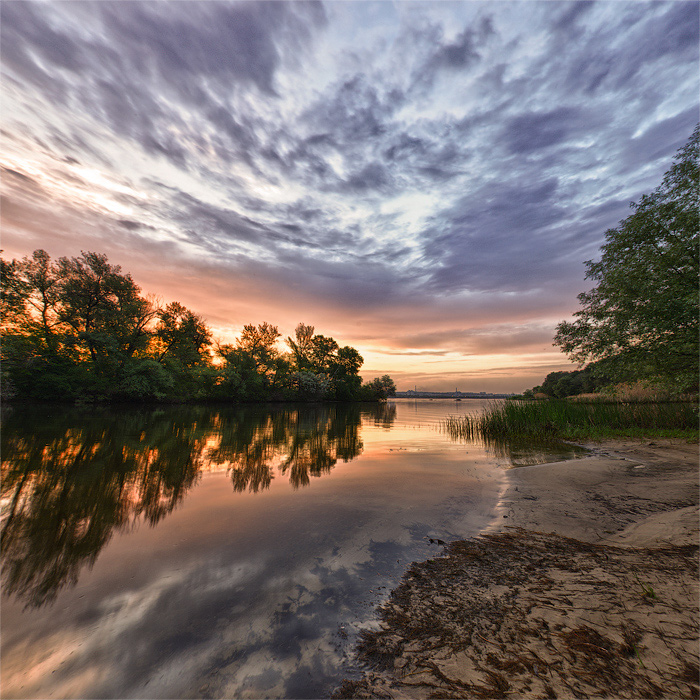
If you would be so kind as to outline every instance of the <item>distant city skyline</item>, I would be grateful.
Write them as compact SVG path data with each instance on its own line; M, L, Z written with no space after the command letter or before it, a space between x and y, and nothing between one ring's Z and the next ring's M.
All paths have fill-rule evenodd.
M699 3L679 1L371 2L106 2L1 2L2 93L2 246L5 258L22 257L41 247L55 258L95 250L130 272L145 294L178 301L204 317L217 338L230 342L246 323L270 322L286 337L300 321L361 351L364 377L390 374L401 391L414 387L435 391L519 392L540 383L548 372L574 367L551 343L556 325L578 309L577 294L590 288L583 262L597 257L607 229L629 214L629 203L655 188L699 120Z

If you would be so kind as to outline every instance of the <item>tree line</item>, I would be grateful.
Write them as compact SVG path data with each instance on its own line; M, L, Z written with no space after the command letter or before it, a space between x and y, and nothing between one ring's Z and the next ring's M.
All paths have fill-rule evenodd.
M588 363L583 369L568 371L557 371L549 373L541 384L531 389L526 390L523 394L525 398L533 398L537 395L546 395L553 398L563 398L583 394L598 393L616 384L617 373L604 361Z
M574 313L574 320L559 323L554 342L573 360L585 366L579 371L550 373L542 385L525 393L531 395L540 392L557 397L593 392L618 383L643 383L664 388L671 394L698 393L699 311L698 298L700 215L700 124L678 153L658 188L630 205L634 212L607 233L600 260L586 262L587 278L598 282L595 288L578 296L582 308Z
M45 250L37 250L29 257L10 261L0 258L2 301L0 305L2 330L2 387L4 399L158 401L209 400L254 401L304 400L377 401L395 393L395 386L388 374L363 384L359 372L364 360L355 348L340 345L333 338L315 333L315 327L299 323L294 336L285 338L286 349L280 349L281 335L277 327L267 323L245 325L236 342L229 344L214 340L204 318L175 301L162 306L153 296L145 296L129 274L125 274L103 254L84 252L77 257L52 260Z

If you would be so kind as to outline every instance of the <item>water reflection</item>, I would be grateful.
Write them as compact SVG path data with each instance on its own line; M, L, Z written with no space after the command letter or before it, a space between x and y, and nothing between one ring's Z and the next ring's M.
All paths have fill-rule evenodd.
M81 568L91 566L114 533L128 528L140 517L153 526L172 511L199 479L203 468L227 468L235 492L267 490L276 473L297 488L309 485L311 478L329 473L338 460L347 462L363 452L359 431L362 415L375 422L389 425L394 418L386 406L321 406L301 409L261 407L223 410L200 407L176 409L126 411L31 408L6 412L2 437L2 519L1 542L4 564L2 572L4 592L22 598L28 606L38 607L53 601L60 590L77 582Z
M481 435L475 428L473 434L469 428L463 431L459 416L451 415L446 419L440 422L439 427L440 431L456 443L468 445L481 442L487 452L496 458L506 468L538 465L560 461L574 459L585 456L589 453L587 449L581 446L561 440L553 436L545 437L510 436L506 438ZM470 419L474 418L473 411L468 411Z
M512 439L508 441L492 439L486 439L484 448L507 467L531 466L579 458L589 454L588 450L580 446L556 440L542 440Z
M153 410L112 407L98 410L18 409L6 416L3 433L3 548L5 555L2 627L2 692L9 697L184 697L328 697L340 678L348 676L351 650L359 632L372 622L374 606L396 584L408 563L438 554L429 538L453 539L472 536L492 522L505 474L481 443L466 447L447 438L437 426L460 406L453 402L397 403L371 406L164 407Z
M10 413L4 422L2 441L2 478L3 522L1 535L4 590L24 598L29 605L39 606L51 601L62 587L76 583L81 566L92 564L115 530L123 529L139 515L154 525L172 510L198 478L206 430L202 423L160 418L156 411L151 415L122 414L119 421L107 420L104 415L64 414L30 410Z
M377 404L371 405L366 410L366 417L372 420L375 426L385 429L390 429L394 423L397 415L397 406L393 403L381 403Z
M359 455L363 448L359 433L361 411L358 405L342 406L321 405L300 409L279 408L260 412L245 412L235 417L225 416L220 418L214 438L219 442L206 450L206 457L209 464L228 467L235 492L256 492L269 488L276 468L279 474L288 477L293 489L308 485L311 479L330 472L339 459L346 462Z

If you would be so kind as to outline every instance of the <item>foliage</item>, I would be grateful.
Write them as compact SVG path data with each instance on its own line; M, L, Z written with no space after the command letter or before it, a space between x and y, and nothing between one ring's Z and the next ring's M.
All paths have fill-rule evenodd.
M292 373L292 380L297 390L299 398L314 400L320 400L329 395L331 388L331 381L326 375L318 374L308 371L303 370Z
M288 336L286 341L293 353L296 366L300 372L309 369L311 363L310 358L313 346L314 327L299 323L295 330L295 340Z
M362 400L383 400L396 394L396 388L394 382L388 374L372 380L362 387Z
M139 361L131 361L124 366L119 383L115 390L115 397L124 400L147 400L152 399L161 400L167 398L171 393L174 387L175 377L158 362L149 357Z
M128 274L123 275L119 266L110 266L105 255L83 252L79 258L60 258L54 272L57 277L57 298L53 308L59 323L67 327L67 338L73 339L82 357L88 353L91 361L106 372L113 372L116 366L122 366L126 358L132 357L136 351L145 347L148 335L147 327L156 312L151 303L140 296L140 289Z
M576 321L559 323L554 343L578 362L594 359L606 359L621 381L648 378L673 378L681 391L697 387L698 337L698 245L700 192L698 179L700 174L699 157L700 126L697 126L687 144L677 154L674 165L668 170L661 185L653 192L632 205L634 213L607 232L600 261L587 261L587 277L599 283L594 289L578 295L582 308L575 313Z
M481 414L462 416L450 419L444 427L455 437L469 438L480 437L485 439L528 438L540 440L567 439L595 439L617 436L665 436L698 439L698 408L693 402L659 403L630 403L601 401L588 403L554 400L533 402L527 401L509 400L489 405Z
M524 392L524 398L533 398L538 394L544 394L550 397L561 398L596 392L608 387L612 380L609 360L602 360L589 364L580 370L552 372L546 376L542 384Z
M2 295L0 307L3 334L2 357L2 391L5 399L102 401L203 400L265 401L272 400L380 400L396 390L388 376L363 387L359 372L364 360L354 347L342 347L332 338L314 333L313 326L298 324L294 339L286 338L291 352L284 352L277 346L281 336L277 327L267 323L245 325L235 344L215 343L218 363L212 355L212 334L203 318L176 301L161 307L151 297L144 297L132 278L110 263L105 255L90 252L53 262L47 252L38 249L31 257L10 261L0 260Z
M168 361L173 362L183 368L190 368L196 365L206 364L208 356L208 350L211 344L211 333L201 317L195 314L177 302L173 302L157 312L158 322L156 327L155 336L157 340L157 362L162 363Z

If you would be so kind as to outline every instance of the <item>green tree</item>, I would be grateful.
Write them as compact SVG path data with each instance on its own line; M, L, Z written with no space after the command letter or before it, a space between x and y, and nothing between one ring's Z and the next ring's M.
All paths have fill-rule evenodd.
M253 360L257 371L267 375L274 371L274 360L280 355L276 345L280 335L277 327L265 322L256 326L252 324L245 325L237 342L237 348L242 351L248 353Z
M290 378L296 394L294 398L298 398L306 400L320 400L328 397L332 389L332 383L326 374L318 374L305 370L300 370L292 373Z
M362 386L362 399L367 400L383 400L390 396L394 396L396 392L395 384L389 375L383 375L382 377L376 378L368 382Z
M156 360L160 363L164 363L168 359L181 367L190 368L199 365L206 364L209 358L208 351L211 344L211 332L200 315L195 314L177 302L173 302L157 312L158 320L155 334L158 341Z
M8 331L21 326L25 313L28 290L24 282L19 275L19 263L15 260L10 261L0 258L0 282L1 286L0 303L0 320L4 334Z
M51 262L50 257L44 250L35 250L31 258L26 257L20 261L12 261L15 275L14 282L7 286L11 289L10 299L14 302L16 314L15 321L22 317L20 324L25 330L41 339L49 351L56 352L58 345L57 332L62 323L60 311L60 288L61 278L55 265Z
M597 282L595 289L578 295L582 308L574 314L576 321L559 323L554 343L578 362L605 359L620 379L660 378L677 382L680 389L685 390L697 387L698 339L698 242L700 195L698 183L700 126L697 126L685 147L681 148L658 188L631 205L634 212L615 228L607 231L600 261L586 261L586 277Z
M318 373L328 373L330 369L331 364L335 358L339 347L338 343L333 338L321 335L314 335L311 342L311 366L314 371Z
M225 362L215 365L210 355L211 333L202 318L175 301L160 309L152 299L142 297L140 287L102 254L83 251L80 257L64 257L52 262L47 252L37 249L29 259L6 261L0 258L2 342L2 389L4 398L52 399L143 400L174 398L263 400L298 399L374 400L392 393L393 383L378 379L363 394L359 374L363 359L354 347L342 347L331 337L314 334L314 327L299 323L294 338L286 338L292 353L282 353L276 345L281 333L269 323L245 325L235 345L218 345L217 353Z
M302 371L309 369L311 362L310 358L313 347L314 327L299 322L295 330L295 340L288 336L286 341L291 350L297 370Z
M295 339L288 337L287 342L292 352L293 366L296 370L292 375L293 388L302 396L308 398L317 398L328 397L340 400L352 400L357 396L361 383L359 370L363 363L363 359L356 349L348 346L340 347L336 340L330 337L314 334L314 327L299 323L295 332Z
M149 338L148 326L157 313L152 303L140 296L140 290L129 274L123 275L120 267L111 265L105 255L84 251L79 258L61 258L58 262L58 273L61 279L59 294L62 320L71 327L79 344L85 348L92 362L104 372L122 366L125 358L131 357L137 349L145 347Z
M2 261L2 322L3 334L20 334L32 337L37 346L37 351L55 353L58 349L63 322L61 314L60 294L61 278L56 265L52 263L48 254L42 250L35 250L31 258L26 257L21 260Z
M351 400L357 397L361 384L361 379L359 375L359 371L364 361L362 357L356 349L349 346L345 346L338 349L329 366L329 371L333 382L335 394L335 398L339 400Z
M278 350L277 344L280 334L277 327L265 322L256 326L252 324L245 325L235 345L219 345L218 353L225 361L220 389L226 394L240 399L255 400L269 398L270 392L283 383L282 379L288 372L289 366Z
M2 261L2 386L4 397L59 398L72 397L77 371L76 362L78 358L73 342L66 343L67 326L63 319L60 292L61 277L56 266L44 250L36 250L32 256L10 262Z
M140 289L129 275L122 274L120 268L109 263L104 255L84 252L79 258L62 258L53 263L46 251L36 250L31 257L2 263L3 387L11 390L4 396L45 399L100 398L163 398L173 386L172 378L144 354L153 336L153 322L158 311L153 302L141 296Z

